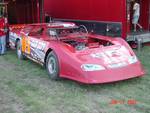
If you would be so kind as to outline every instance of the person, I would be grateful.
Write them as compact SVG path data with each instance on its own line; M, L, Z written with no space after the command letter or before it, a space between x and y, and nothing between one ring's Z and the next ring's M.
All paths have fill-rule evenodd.
M6 35L3 28L4 26L4 20L5 22L4 18L0 18L0 55L1 55L5 54L6 48Z
M8 25L7 16L5 10L6 10L5 7L0 7L0 55L1 55L5 54L6 50L6 33L8 33Z
M138 0L130 0L134 3L133 8L133 18L132 22L134 26L134 32L138 31L137 30L136 26L137 28L137 26L142 30L143 29L141 25L138 23L140 16L140 4L136 1Z

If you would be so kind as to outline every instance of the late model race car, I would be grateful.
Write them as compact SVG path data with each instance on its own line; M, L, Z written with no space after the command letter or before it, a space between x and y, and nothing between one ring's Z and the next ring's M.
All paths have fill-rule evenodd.
M59 22L54 22L50 23L44 23L38 24L22 25L12 26L10 32L10 44L11 48L16 48L18 58L21 59L28 58L46 67L49 76L52 79L66 78L80 82L90 84L105 83L123 80L141 76L145 74L143 67L131 48L129 46L123 39L119 38L115 38L88 33L87 29L83 26L78 26L73 23Z

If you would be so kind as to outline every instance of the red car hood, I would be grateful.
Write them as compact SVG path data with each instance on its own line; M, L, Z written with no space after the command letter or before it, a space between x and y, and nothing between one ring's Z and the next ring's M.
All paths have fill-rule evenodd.
M131 59L132 60L136 60L138 61L136 56L132 53L124 46L118 45L114 45L116 46L103 47L90 49L81 51L77 53L76 57L81 64L95 64L100 65L106 68L115 68L125 66L132 63Z

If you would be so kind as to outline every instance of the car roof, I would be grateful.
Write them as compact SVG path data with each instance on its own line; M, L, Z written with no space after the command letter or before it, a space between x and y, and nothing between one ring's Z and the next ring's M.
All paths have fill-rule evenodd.
M59 22L55 21L57 22L43 23L28 24L30 25L28 26L46 26L48 28L75 28L78 26L74 23L68 22Z

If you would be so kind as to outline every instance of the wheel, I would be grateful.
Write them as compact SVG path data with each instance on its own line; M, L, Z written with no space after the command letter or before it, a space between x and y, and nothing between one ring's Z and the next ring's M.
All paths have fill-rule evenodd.
M17 41L16 49L17 47L16 51L18 59L22 60L26 58L25 57L23 54L22 50L22 46L20 40Z
M137 45L138 46L136 42L135 41L131 41L129 42L128 42L131 48L133 49L137 49Z
M134 49L138 49L138 43L134 41L130 41L132 42L128 42L131 48ZM141 48L145 47L143 46L145 45L141 44Z
M52 51L52 52L49 53L46 60L46 67L48 74L51 79L56 80L60 79L59 76L59 64L58 59L56 54Z

